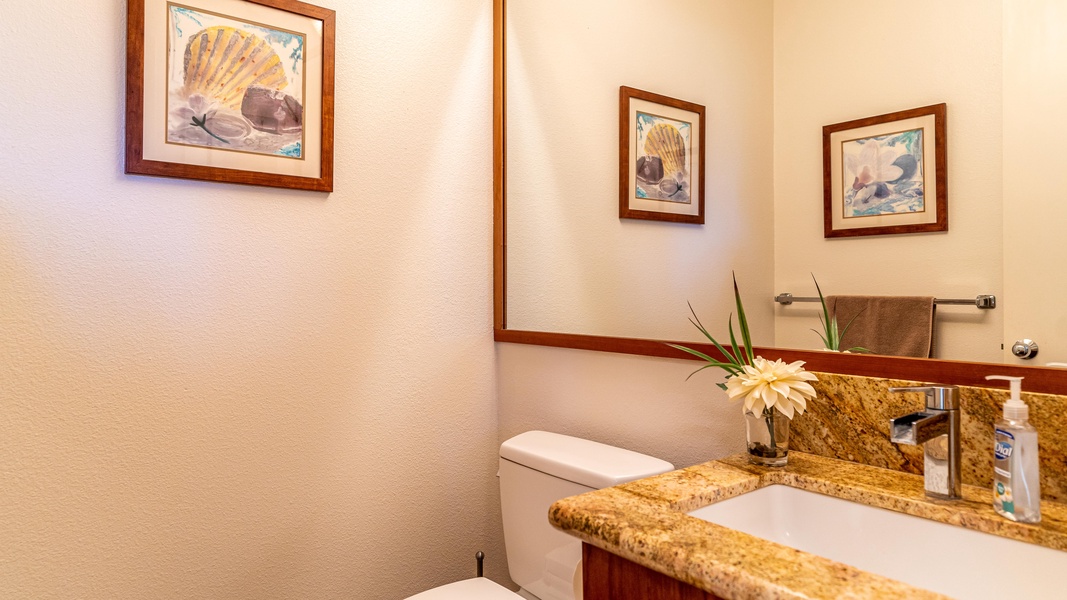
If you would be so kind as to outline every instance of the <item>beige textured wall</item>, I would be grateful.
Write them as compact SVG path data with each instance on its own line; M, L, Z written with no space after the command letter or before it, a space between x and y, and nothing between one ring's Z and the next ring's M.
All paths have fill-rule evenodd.
M740 404L731 402L714 384L722 379L721 372L708 370L686 381L686 377L700 365L696 362L514 344L498 344L497 352L501 439L532 429L542 429L578 436L648 454L668 461L680 468L744 451L744 424Z
M814 296L813 272L825 293L852 294L923 295L969 299L981 294L1003 295L1002 201L1002 0L912 0L884 3L843 0L779 0L775 3L774 36L775 290L801 296ZM940 233L823 239L822 126L943 102L947 103L949 194L949 232ZM972 306L938 306L935 330L935 356L1000 363L1004 310L978 311ZM821 348L819 337L809 329L818 326L818 305L806 304L777 308L775 340L778 347ZM966 25L959 25L959 15L966 15Z
M12 599L95 598L396 598L473 574L475 550L488 552L490 576L506 583L495 479L497 432L491 328L491 4L485 0L316 2L338 10L336 191L330 195L129 176L122 174L125 2L44 0L0 5L0 47L4 60L0 103L0 345L0 596Z

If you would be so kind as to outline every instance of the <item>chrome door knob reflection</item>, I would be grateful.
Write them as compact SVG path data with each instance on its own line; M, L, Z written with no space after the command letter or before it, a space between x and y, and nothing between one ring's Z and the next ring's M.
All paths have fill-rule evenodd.
M1013 355L1021 359L1034 359L1038 353L1038 345L1035 341L1028 339L1024 339L1015 342L1012 348Z

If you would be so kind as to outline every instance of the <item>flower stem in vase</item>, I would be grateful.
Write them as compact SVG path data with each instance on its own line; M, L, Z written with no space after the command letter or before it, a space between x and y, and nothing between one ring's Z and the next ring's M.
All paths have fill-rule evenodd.
M772 409L766 409L759 414L746 413L747 449L751 462L765 466L785 466L788 456L788 439L789 419Z
M771 409L765 409L764 414L764 418L767 424L770 441L770 448L773 454L777 454L777 448L775 436L774 418L773 418Z

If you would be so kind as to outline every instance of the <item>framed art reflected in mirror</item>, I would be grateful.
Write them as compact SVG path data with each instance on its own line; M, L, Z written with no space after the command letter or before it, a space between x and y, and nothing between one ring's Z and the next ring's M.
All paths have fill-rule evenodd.
M620 218L627 218L705 224L704 186L705 106L630 87L620 86L619 129Z
M824 237L839 237L948 231L948 201L946 121L946 104L942 104L907 110L825 126L823 130L824 197Z

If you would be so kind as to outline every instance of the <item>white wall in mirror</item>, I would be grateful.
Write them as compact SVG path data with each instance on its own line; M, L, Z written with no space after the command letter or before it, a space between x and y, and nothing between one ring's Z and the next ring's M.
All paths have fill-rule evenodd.
M1005 321L1004 340L1008 349L1015 340L1031 338L1039 343L1038 365L1052 361L1067 362L1067 309L1063 305L1067 294L1064 229L1067 224L1067 202L1063 199L1067 184L1067 170L1063 165L1063 148L1067 133L1067 118L1063 117L1067 99L1067 6L1062 0L1015 0L1005 2L1004 21L1004 187Z
M1001 0L905 0L889 3L826 0L782 1L775 2L775 289L799 296L816 296L812 273L817 277L824 294L899 295L969 298L992 293L1003 299L1002 264L1002 133ZM947 104L947 132L949 228L947 232L824 239L823 230L822 126L943 102ZM983 311L971 306L937 306L935 324L935 357L1000 362L1004 308ZM795 304L777 308L776 346L817 349L821 341L809 328L818 327L818 304ZM966 25L957 26L965 14Z
M772 267L772 1L758 0L645 2L636 0L508 0L507 12L507 287L507 327L513 329L668 339L700 339L687 320L689 300L708 327L724 333L733 302L730 273L736 271L757 344L773 344ZM707 111L706 222L704 226L618 218L618 101L620 84L704 105Z

